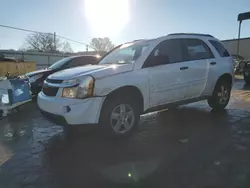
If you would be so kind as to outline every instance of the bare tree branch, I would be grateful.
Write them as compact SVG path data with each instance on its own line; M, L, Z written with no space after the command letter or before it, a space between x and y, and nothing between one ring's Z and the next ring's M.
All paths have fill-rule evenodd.
M73 51L69 43L67 42L63 42L58 38L55 39L55 45L54 42L54 35L50 33L46 34L38 33L34 33L36 34L31 34L26 37L25 42L26 45L28 50L33 50L41 52L62 52L64 53Z
M107 37L103 37L105 38L93 38L90 43L90 47L94 49L96 51L108 51L114 48L114 44L112 44L111 40Z

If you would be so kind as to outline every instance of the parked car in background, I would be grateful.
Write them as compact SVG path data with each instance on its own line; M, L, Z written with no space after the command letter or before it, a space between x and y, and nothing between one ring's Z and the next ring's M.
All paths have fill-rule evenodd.
M244 79L247 84L250 84L250 61L247 61L245 65L244 66L243 71L243 75Z
M245 58L239 55L232 55L234 63L234 71L237 75L238 74L243 72L243 68L245 64L244 59Z
M31 89L32 95L36 95L41 91L43 84L44 80L50 75L54 73L65 69L82 66L90 64L97 64L98 60L99 60L100 56L90 55L85 55L83 56L73 56L64 58L58 61L49 67L45 69L40 70L28 73L25 75L28 77L31 87Z
M152 40L140 40L126 43L117 47L108 53L100 60L98 65L92 65L79 68L73 68L58 72L51 75L45 80L43 89L38 96L38 105L44 115L62 125L71 126L82 124L95 124L100 123L100 128L112 135L123 136L127 136L135 131L140 119L140 115L150 112L165 109L171 106L176 106L207 99L209 106L216 110L221 110L225 108L229 101L234 78L234 70L232 58L221 42L217 39L210 35L202 34L184 34L172 34Z

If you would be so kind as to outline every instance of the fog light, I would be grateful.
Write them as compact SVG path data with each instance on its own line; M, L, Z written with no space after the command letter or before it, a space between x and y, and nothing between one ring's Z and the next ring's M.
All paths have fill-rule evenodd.
M64 112L62 113L67 113L71 111L71 108L68 106L64 106L62 110Z

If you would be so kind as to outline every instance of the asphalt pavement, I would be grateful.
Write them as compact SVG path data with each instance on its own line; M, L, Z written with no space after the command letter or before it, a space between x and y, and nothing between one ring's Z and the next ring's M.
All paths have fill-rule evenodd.
M243 80L237 80L233 90L230 103L225 111L219 113L211 110L205 101L183 106L176 109L167 110L142 116L138 132L129 139L115 139L104 136L98 127L77 127L73 134L69 136L63 133L63 128L48 121L41 115L35 102L25 105L10 117L0 120L0 188L42 187L47 188L90 187L105 187L109 188L128 187L140 187L157 188L161 187L178 188L228 188L232 187L243 188L250 188L250 86L245 86Z

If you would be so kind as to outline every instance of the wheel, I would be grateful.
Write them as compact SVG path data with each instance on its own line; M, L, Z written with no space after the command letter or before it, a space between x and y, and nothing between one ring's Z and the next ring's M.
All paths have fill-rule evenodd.
M215 110L223 110L227 105L230 99L231 91L231 84L229 83L225 80L221 80L219 81L218 81L214 89L212 96L208 98L208 102L209 106Z
M137 104L136 106L136 102L129 98L121 98L115 97L117 98L113 98L107 99L107 100L104 104L104 105L101 116L101 120L100 122L103 127L105 130L109 135L125 137L131 136L135 131L137 129L140 118L139 109Z

